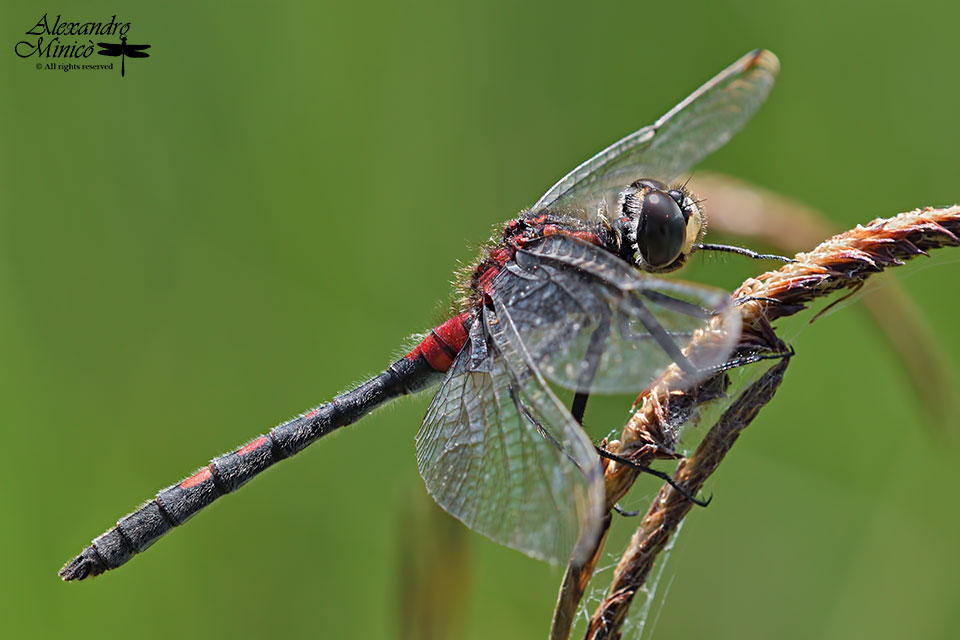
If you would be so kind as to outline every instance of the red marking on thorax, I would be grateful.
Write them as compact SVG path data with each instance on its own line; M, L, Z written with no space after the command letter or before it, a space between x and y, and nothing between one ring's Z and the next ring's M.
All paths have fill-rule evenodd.
M260 437L239 449L236 453L241 456L245 455L257 449L268 442L267 436L260 436Z
M499 247L494 249L490 253L490 258L496 263L501 266L505 265L513 256L513 252L504 247Z
M596 233L589 231L574 231L567 234L577 238L578 238L596 246L602 246L600 238Z
M489 288L494 278L500 272L500 267L495 266L491 266L484 270L476 282L476 286L477 290L485 294L488 293Z
M598 246L601 244L599 238L596 233L584 230L573 231L560 228L555 225L550 224L543 227L542 236L546 237L551 235L562 234L574 237Z
M512 246L498 246L490 251L488 258L483 261L476 268L474 272L474 286L477 291L486 293L494 277L499 273L500 269L512 259L516 248ZM513 220L513 227L519 226L518 220Z
M477 296L469 298L471 304L491 304L490 289L495 278L515 256L517 251L547 236L558 234L565 234L598 246L602 246L600 238L595 232L589 230L587 223L555 214L541 213L537 215L525 214L508 222L505 227L499 243L488 251L486 256L481 256L472 273L470 288ZM434 370L441 372L448 371L454 359L463 347L468 336L463 324L472 312L466 312L434 328L430 335L405 356L410 361L422 355Z
M563 218L544 213L536 216L513 219L505 227L501 243L490 250L487 256L481 260L474 270L471 287L487 302L490 288L494 279L507 263L514 258L516 251L521 250L540 239L551 235L562 234L571 236L598 246L602 244L598 235L591 230L570 228Z
M205 467L191 476L181 482L179 486L183 489L189 489L202 483L211 478L211 472L209 468Z
M431 333L405 356L409 360L413 360L421 355L433 369L439 372L446 372L452 364L454 359L463 347L468 335L463 323L469 318L470 312L465 312L454 317L432 329Z

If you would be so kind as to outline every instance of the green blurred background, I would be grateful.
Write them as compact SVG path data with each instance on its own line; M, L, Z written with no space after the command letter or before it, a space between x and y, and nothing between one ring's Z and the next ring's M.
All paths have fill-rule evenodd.
M782 73L767 105L735 141L704 164L815 205L841 228L922 205L958 200L959 4L945 3L730 2L475 3L103 3L56 5L13 0L3 10L0 111L0 382L3 435L0 607L5 637L318 637L409 638L411 608L450 614L456 638L545 638L561 572L468 532L425 505L412 440L430 396L405 400L328 439L220 502L120 570L78 585L59 582L56 569L124 513L217 455L379 370L401 351L405 338L439 320L457 261L469 261L492 227L534 201L555 179L599 148L653 119L751 47L769 47L781 58ZM856 304L801 332L785 384L710 483L715 504L690 516L661 584L671 589L653 631L658 638L955 637L960 623L958 420L925 424L898 361ZM130 43L151 43L150 59L127 61L127 73L45 71L14 54L14 46L45 12L72 20L131 20ZM959 253L943 249L919 267L897 271L951 363L960 361L956 298ZM682 276L731 288L759 268L738 258L697 258ZM438 552L447 571L444 588L409 590L421 552ZM587 417L597 438L623 423L629 397L594 405ZM634 525L618 519L608 551L611 564ZM642 479L626 504L641 507L659 485Z

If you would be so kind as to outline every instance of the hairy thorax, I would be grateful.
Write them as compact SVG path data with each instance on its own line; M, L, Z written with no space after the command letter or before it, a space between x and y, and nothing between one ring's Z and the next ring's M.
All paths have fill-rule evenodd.
M608 225L545 211L534 212L526 211L506 224L499 238L493 237L482 247L476 260L457 274L454 308L456 312L468 311L484 303L491 284L498 273L515 255L517 251L544 237L556 234L563 234L576 237L586 242L616 251L616 247L606 247L614 241Z

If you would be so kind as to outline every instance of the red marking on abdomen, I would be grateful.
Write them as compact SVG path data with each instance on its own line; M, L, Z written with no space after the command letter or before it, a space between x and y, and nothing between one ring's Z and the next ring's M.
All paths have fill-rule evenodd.
M257 449L263 445L267 443L267 436L260 436L260 437L239 449L236 453L241 456L245 455Z
M434 328L429 335L407 354L406 359L413 360L421 355L435 371L446 372L452 364L454 359L463 347L468 336L464 323L470 316L470 312L465 312L450 319Z
M308 419L312 418L318 414L319 412L319 408L318 408L311 411L304 416L304 419Z
M203 483L211 477L211 472L209 467L205 467L191 476L181 482L179 486L183 489L188 489Z

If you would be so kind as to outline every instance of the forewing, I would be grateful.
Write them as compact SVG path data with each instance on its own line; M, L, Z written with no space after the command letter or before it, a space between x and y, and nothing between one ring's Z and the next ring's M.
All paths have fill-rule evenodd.
M774 54L765 50L756 50L742 57L702 86L653 124L629 135L590 158L565 176L543 195L532 209L537 210L547 207L574 215L593 214L600 206L615 207L619 192L637 179L652 178L669 182L686 173L704 158L724 145L752 116L766 98L779 70L779 62Z
M508 308L533 365L548 379L568 389L606 393L638 393L675 362L684 372L683 384L689 386L703 379L727 361L739 338L741 319L728 293L721 290L643 273L602 249L573 237L559 234L544 238L517 252L514 261L494 279L490 294L495 301ZM698 348L684 352L696 335Z
M433 399L417 437L417 455L419 470L431 495L444 509L476 531L533 557L561 564L586 553L598 533L604 498L599 461L590 441L522 353L522 347L507 311L501 307L484 312L487 356L477 361L471 355L473 345L468 341Z

